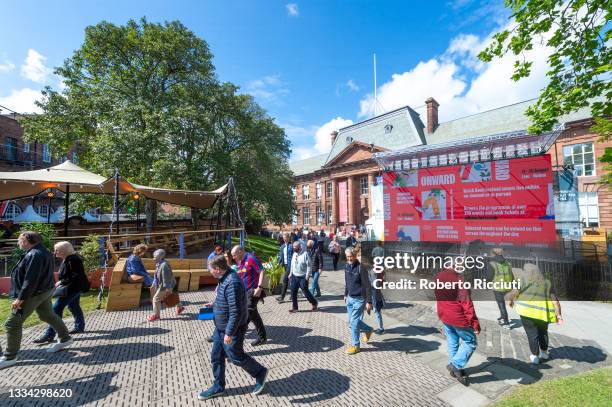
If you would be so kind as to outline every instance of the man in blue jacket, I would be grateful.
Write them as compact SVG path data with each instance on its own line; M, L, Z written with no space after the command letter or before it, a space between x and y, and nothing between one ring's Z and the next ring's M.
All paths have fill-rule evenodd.
M59 351L71 345L74 341L70 336L67 328L60 317L53 312L51 299L54 286L54 263L52 254L43 246L41 235L37 232L27 231L20 234L18 238L18 245L25 253L11 272L11 288L8 296L13 300L11 304L11 312L5 323L7 339L7 346L0 360L0 369L14 365L17 361L17 354L20 349L23 325L26 319L35 311L41 320L47 323L58 333L59 340L46 351L52 353Z
M215 328L213 335L214 341L211 353L211 361L214 378L213 385L199 394L199 400L205 400L222 395L225 388L225 360L226 356L233 364L241 367L257 381L252 392L256 396L263 391L267 376L268 370L254 359L245 353L243 347L244 337L247 329L248 321L247 301L245 287L239 275L229 267L224 255L214 257L210 264L210 272L219 282L213 307Z
M282 277L282 282L281 293L277 300L280 304L283 302L288 288L289 282L289 276L291 268L291 263L293 255L293 246L290 239L290 234L285 232L283 235L283 243L280 248L280 252L278 264L284 266L285 271Z

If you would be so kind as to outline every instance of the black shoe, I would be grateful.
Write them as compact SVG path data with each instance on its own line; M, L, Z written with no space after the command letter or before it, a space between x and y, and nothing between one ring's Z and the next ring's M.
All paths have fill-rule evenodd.
M46 337L41 337L34 340L33 341L34 344L38 344L40 345L47 344L55 342L54 338Z
M254 340L251 343L252 346L257 346L263 344L267 342L267 338L258 338Z
M69 332L70 335L84 333L84 330L80 329L77 329L75 328L70 331Z
M206 338L207 342L212 343L214 342L214 340L213 336L210 336Z
M277 297L276 299L278 303L282 303L284 302L284 298L282 297Z
M457 369L454 365L450 364L447 365L447 370L449 370L450 376L454 378L460 383L465 386L468 386L467 376L464 375L466 374L462 374L462 369Z

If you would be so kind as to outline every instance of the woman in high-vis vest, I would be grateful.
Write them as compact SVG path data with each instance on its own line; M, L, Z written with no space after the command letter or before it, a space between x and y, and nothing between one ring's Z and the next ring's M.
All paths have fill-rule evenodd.
M523 268L525 281L521 283L521 288L508 294L510 308L514 306L520 317L527 336L531 353L530 358L531 363L536 364L549 358L548 349L548 323L562 323L561 306L552 288L550 281L544 277L536 264L526 263Z

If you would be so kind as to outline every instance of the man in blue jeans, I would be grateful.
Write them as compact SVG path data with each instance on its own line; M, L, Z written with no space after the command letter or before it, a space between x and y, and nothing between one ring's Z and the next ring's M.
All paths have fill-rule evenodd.
M362 321L363 317L364 309L370 313L372 306L370 283L367 271L361 264L358 259L354 247L348 247L345 251L347 261L345 271L345 284L344 299L347 305L347 311L351 333L351 346L347 349L347 354L352 355L360 352L360 332L364 332L364 342L368 343L374 329Z
M464 385L469 384L464 369L477 346L476 335L480 333L480 325L468 290L460 286L463 281L463 277L453 269L446 269L436 275L436 280L441 283L449 283L450 289L436 289L435 294L437 302L437 310L439 318L444 325L444 330L446 335L449 360L447 367L451 376Z
M240 277L229 266L224 256L220 255L213 258L210 264L210 272L219 282L213 307L215 328L213 335L214 341L211 353L211 361L214 378L213 385L199 394L199 400L205 400L222 395L225 389L225 360L226 356L233 364L241 367L257 381L251 394L258 395L263 391L267 377L268 369L263 366L244 352L243 345L248 323L247 301L245 287Z

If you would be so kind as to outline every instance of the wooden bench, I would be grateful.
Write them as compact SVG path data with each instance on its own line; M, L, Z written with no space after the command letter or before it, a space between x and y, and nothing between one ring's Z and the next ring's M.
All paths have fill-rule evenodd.
M129 282L126 277L126 259L119 259L116 264L112 272L107 301L106 311L124 310L138 308L142 289L142 282L137 283ZM204 268L205 259L176 259L168 258L167 260L172 268L174 276L177 280L177 288L179 292L192 291L198 290L202 280L206 284L216 284L217 280ZM143 258L143 263L149 274L153 275L155 271L155 267L154 260L150 258Z
M183 233L183 250L186 255L191 248L196 248L196 251L206 245L214 241L214 234L205 234L187 233ZM176 235L175 238L178 246L180 249L180 235Z

